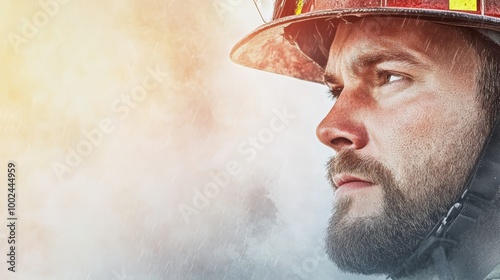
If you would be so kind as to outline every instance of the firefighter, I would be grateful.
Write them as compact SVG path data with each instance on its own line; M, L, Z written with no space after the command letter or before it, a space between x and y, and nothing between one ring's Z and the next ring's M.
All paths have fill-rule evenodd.
M487 0L438 0L434 1L370 0L280 0L270 1L254 0L261 14L267 22L236 44L231 53L232 60L246 66L321 84L328 86L335 104L317 128L317 136L321 142L334 150L335 155L327 164L327 173L334 191L334 208L327 231L326 250L331 260L341 269L350 273L385 275L394 279L500 279L500 123L498 119L500 105L500 3Z

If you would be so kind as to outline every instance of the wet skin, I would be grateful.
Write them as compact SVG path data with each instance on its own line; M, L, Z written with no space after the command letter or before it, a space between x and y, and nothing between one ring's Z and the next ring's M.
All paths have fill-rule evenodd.
M448 167L455 162L470 161L472 154L461 154L456 151L465 145L471 127L481 125L485 114L478 103L476 83L478 68L478 57L470 47L466 46L457 31L450 27L422 21L396 18L368 18L353 24L340 24L330 51L329 59L325 73L325 82L336 98L335 104L317 128L317 135L321 142L340 153L349 150L359 155L371 157L381 163L391 172L401 191L410 199L418 199L426 189L436 187L440 180L449 180L449 185L457 184L464 179L447 179L462 176L465 170L469 169L472 163L458 171ZM336 203L349 197L352 201L347 216L351 218L377 215L382 212L383 191L380 186L371 182L364 174L333 174Z

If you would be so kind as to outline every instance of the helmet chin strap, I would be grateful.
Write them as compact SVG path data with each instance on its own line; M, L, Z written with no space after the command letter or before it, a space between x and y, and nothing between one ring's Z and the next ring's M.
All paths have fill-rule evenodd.
M446 257L446 252L452 249L452 247L459 243L460 236L474 225L476 221L483 213L487 211L495 198L500 186L500 121L497 121L491 132L473 172L471 173L464 192L454 205L449 209L447 214L443 217L439 221L406 261L391 274L387 278L397 278L408 275L415 270L424 266L431 255L441 280L452 280L454 277Z
M474 29L476 30L484 36L485 36L491 40L498 45L500 45L500 33L497 31L482 29Z

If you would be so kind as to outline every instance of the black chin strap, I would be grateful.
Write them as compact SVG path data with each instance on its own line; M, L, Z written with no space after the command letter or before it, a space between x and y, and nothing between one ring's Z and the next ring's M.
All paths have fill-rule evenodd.
M407 260L387 278L397 278L406 276L425 265L431 255L439 274L440 280L453 280L454 277L446 257L446 252L459 243L460 236L472 226L482 213L486 212L495 198L500 186L500 121L497 121L484 147L480 158L477 163L474 171L471 175L464 192L458 200L449 210L445 217L441 218L440 220Z

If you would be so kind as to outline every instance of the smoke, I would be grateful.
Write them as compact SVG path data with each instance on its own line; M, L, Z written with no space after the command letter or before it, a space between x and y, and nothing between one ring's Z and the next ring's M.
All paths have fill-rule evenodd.
M315 139L315 126L331 105L320 86L244 68L229 61L229 51L236 41L260 24L260 18L251 1L221 0L211 1L175 0L120 1L41 0L37 1L3 1L0 7L0 33L4 39L0 54L0 155L4 169L0 173L0 181L6 182L6 162L13 161L17 164L16 213L16 273L7 271L7 254L0 254L0 279L320 279L342 277L326 259L322 240L330 211L331 191L324 179L324 162L332 154ZM5 225L0 231L1 252L9 250ZM3 187L0 212L7 213L7 191Z

